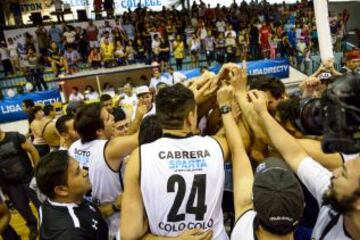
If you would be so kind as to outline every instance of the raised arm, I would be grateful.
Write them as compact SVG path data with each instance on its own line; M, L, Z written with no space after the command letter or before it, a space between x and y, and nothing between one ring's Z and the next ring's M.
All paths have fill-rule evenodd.
M286 130L282 128L270 114L267 109L267 101L265 93L260 91L254 90L248 93L249 100L253 103L254 109L262 120L262 124L263 124L269 137L275 148L279 151L282 156L293 170L295 172L297 172L299 166L302 161L308 156L296 139L289 134Z
M124 181L124 190L122 198L122 208L120 228L121 230L121 240L134 240L141 239L148 231L147 219L145 217L144 206L142 200L140 185L139 167L139 149L136 149L131 155L126 167Z
M321 143L319 140L307 139L297 139L297 142L302 146L305 151L310 157L318 162L323 166L329 170L331 171L341 167L342 163L342 158L340 154L338 153L327 154L323 152L321 147Z
M105 150L105 156L108 163L113 170L118 171L121 162L123 158L129 155L138 145L138 134L136 133L128 136L123 136L114 138L108 142L108 144Z
M222 120L224 125L227 141L232 154L233 168L232 166L233 172L234 205L235 209L235 219L238 219L244 212L253 207L252 200L252 187L254 180L253 172L251 166L250 161L244 147L239 129L231 112L222 115ZM220 89L217 94L217 99L219 107L226 106L230 106L233 98L233 88L229 86Z

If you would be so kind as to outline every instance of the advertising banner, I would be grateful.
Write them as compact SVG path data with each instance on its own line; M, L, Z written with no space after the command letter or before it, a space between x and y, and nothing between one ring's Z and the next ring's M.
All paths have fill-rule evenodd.
M23 111L21 107L23 99L31 99L37 104L47 105L51 104L55 102L61 102L60 96L60 92L57 90L46 91L33 93L27 93L15 96L14 98L8 98L0 101L0 123L7 122L15 121L25 119L28 117Z
M249 75L268 75L273 76L279 78L288 78L289 76L289 71L290 65L288 59L282 58L280 59L269 60L251 61L247 62L248 74ZM200 75L200 70L198 67L197 69L193 69L181 72L186 75L188 79L190 79L196 77ZM220 71L221 66L222 65L218 64L208 69L212 72L217 73ZM241 65L241 63L238 64Z

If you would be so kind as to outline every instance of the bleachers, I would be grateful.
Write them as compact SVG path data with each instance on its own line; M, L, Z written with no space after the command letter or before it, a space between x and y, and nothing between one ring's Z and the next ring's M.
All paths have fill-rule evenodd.
M26 80L25 76L21 75L18 75L5 78L2 66L0 66L0 89L3 95L4 96L8 96L7 95L6 91L10 88L16 90L16 89L21 83L25 84ZM44 79L47 83L49 89L57 89L58 87L58 82L59 80L54 74L49 67L46 67L44 73ZM190 58L190 56L188 56L184 59L183 64L183 70L188 70L192 68ZM201 53L199 63L200 61L200 65L206 65L206 58L205 54L202 54ZM80 65L80 69L89 69L89 65L86 63L81 63ZM176 68L175 62L175 58L170 58L170 65Z

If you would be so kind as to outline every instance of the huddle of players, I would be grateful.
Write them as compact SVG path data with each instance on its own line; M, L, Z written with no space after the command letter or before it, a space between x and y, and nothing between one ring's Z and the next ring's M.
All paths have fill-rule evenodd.
M225 64L217 76L196 79L184 85L179 84L161 89L155 97L156 116L149 116L138 122L139 133L111 138L114 124L114 116L100 104L83 105L74 117L62 116L56 125L69 151L55 151L42 158L36 169L36 179L39 188L48 198L41 208L40 239L104 239L116 237L123 239L228 239L224 226L221 205L224 187L224 161L231 160L233 167L233 185L236 223L230 239L293 239L295 229L302 216L305 204L302 188L295 174L317 200L320 210L312 235L313 239L358 239L360 230L358 222L360 207L359 195L360 159L349 161L332 173L310 157L297 140L280 125L268 111L268 98L264 92L254 90L244 93L242 87L247 78L245 69L232 64ZM244 131L252 132L239 125L239 114L234 113L234 102L246 101L262 125L272 145L282 157L265 158L254 173L248 156ZM216 108L224 126L213 136L198 136L198 120ZM81 139L73 142L77 133Z

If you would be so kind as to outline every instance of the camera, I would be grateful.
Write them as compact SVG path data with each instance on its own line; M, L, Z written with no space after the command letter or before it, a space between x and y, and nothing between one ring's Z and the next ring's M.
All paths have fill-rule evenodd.
M322 144L323 151L327 153L338 152L349 154L360 152L360 73L352 72L339 77L336 81L329 85L327 89L321 98L307 99L302 99L300 102L300 113L299 118L295 120L296 127L302 131L306 135L323 135Z

